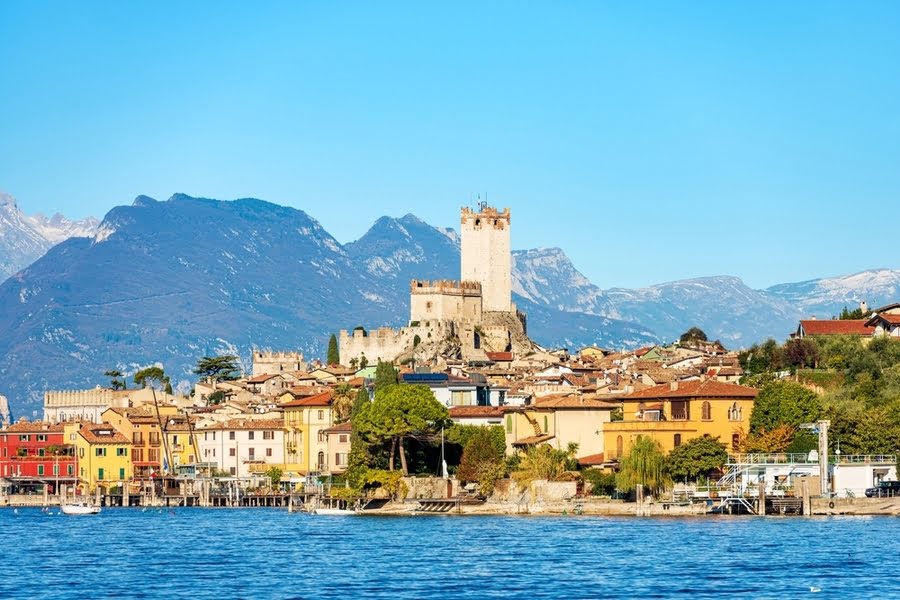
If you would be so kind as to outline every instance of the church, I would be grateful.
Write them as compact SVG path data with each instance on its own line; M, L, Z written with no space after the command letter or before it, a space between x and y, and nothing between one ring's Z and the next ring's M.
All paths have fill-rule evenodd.
M342 363L351 366L380 362L428 362L443 359L459 359L471 362L488 361L487 352L510 352L518 356L531 351L533 345L527 337L525 315L517 310L511 299L512 264L510 238L511 215L508 207L501 211L481 203L476 211L464 206L461 210L461 280L410 281L410 320L407 326L397 329L384 327L370 332L360 329L340 332L339 350Z

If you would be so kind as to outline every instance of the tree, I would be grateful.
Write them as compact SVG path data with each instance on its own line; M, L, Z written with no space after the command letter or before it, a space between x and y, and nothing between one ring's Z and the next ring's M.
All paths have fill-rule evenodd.
M844 306L838 318L840 320L859 320L865 318L867 315L863 311L861 307L859 307L853 310L848 310L847 306Z
M376 368L374 386L377 394L380 388L398 383L399 379L399 374L391 362L383 362L379 360Z
M497 480L505 474L505 446L498 448L496 441L497 437L494 430L498 430L503 437L503 431L501 427L494 426L492 427L477 427L465 445L457 474L459 480L469 482L476 482L481 493L488 495L492 493Z
M697 326L692 327L680 336L679 341L683 343L698 342L704 342L708 341L707 335Z
M394 470L395 457L399 450L401 466L404 475L409 475L405 445L407 437L422 441L433 442L436 434L441 428L449 424L449 416L446 408L435 399L434 395L426 385L401 385L395 384L385 386L377 390L375 400L365 405L356 418L357 431L365 443L372 445L387 445L389 449L388 470Z
M238 367L238 357L233 355L222 355L213 357L206 356L199 359L193 373L204 377L208 380L214 382L232 380L237 379L240 370Z
M559 450L547 444L540 444L528 447L519 457L518 468L511 474L522 490L536 480L559 481L565 479L568 473L577 469L577 461L576 456L578 445L570 442L566 450Z
M781 425L789 425L795 428L804 423L810 423L816 421L821 415L821 405L818 395L801 385L793 382L778 381L764 386L755 400L750 420L750 432L758 432L762 430L772 430Z
M282 469L278 467L273 466L265 472L266 477L270 480L272 489L279 486L283 473Z
M630 491L641 485L644 490L652 494L657 494L666 488L671 480L667 469L666 458L658 442L649 437L640 436L635 441L628 453L620 461L620 468L615 479L620 490Z
M222 390L216 390L210 394L207 398L207 405L217 405L222 403L225 399L225 392Z
M111 389L116 390L127 389L127 381L124 377L122 372L117 369L111 369L103 373L104 375L111 378L110 385Z
M171 390L169 379L165 374L163 368L156 366L151 366L137 371L134 376L134 383L145 389L148 385L153 386L166 387Z
M673 477L684 481L693 480L703 477L708 477L712 472L720 470L727 463L728 455L725 444L707 434L690 440L673 449L669 454L667 460L668 473Z
M787 365L795 367L815 367L819 359L818 349L815 343L811 340L807 338L794 338L785 343L783 355Z
M342 383L335 388L333 394L333 401L332 408L334 412L336 423L344 423L350 419L354 402L354 399L356 395L352 387L346 383Z
M369 394L365 387L358 390L354 399L350 414L350 419L352 420L360 413L364 406L370 402Z
M336 365L340 364L340 358L337 339L335 335L336 334L332 334L329 340L328 348L327 353L327 365Z
M359 361L359 369L363 369L367 368L369 362L366 356L364 354L360 356Z
M743 452L750 453L776 453L785 452L794 440L798 430L791 425L783 424L769 430L763 429L751 433L742 439L740 446Z

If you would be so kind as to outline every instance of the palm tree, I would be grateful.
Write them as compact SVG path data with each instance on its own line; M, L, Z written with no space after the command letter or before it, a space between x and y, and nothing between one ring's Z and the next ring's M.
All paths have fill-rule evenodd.
M334 412L336 423L342 423L349 420L354 400L356 395L352 387L346 383L342 383L335 388L333 395L333 401L332 408Z

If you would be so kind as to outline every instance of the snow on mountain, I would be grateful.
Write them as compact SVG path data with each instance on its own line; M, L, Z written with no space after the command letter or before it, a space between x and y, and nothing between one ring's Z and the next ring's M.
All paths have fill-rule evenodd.
M512 286L513 292L534 302L547 305L566 312L581 312L589 314L609 316L608 303L602 291L576 269L567 255L559 248L540 248L528 250L517 250L512 253Z
M795 283L780 284L769 288L765 291L774 297L780 298L799 308L806 317L813 316L825 318L838 314L845 307L852 309L858 308L860 302L865 301L871 310L887 304L900 301L900 270L874 269L849 275L818 279Z
M97 219L89 218L73 222L60 214L54 214L50 219L41 214L30 216L23 213L19 208L15 198L8 194L0 192L0 281L24 268L41 256L51 247L71 237L92 237L98 224Z

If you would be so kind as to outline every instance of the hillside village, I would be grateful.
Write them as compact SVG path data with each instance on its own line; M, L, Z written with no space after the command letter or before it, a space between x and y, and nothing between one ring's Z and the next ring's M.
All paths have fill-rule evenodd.
M410 475L449 480L454 484L428 497L514 495L499 482L514 480L526 486L540 480L567 482L567 498L592 494L629 499L642 493L710 499L718 495L709 482L745 493L763 480L766 493L798 492L796 479L809 477L815 495L858 496L881 481L896 479L897 439L853 442L857 427L823 400L839 386L860 381L861 373L828 348L847 343L859 352L892 352L900 333L900 303L870 311L866 306L840 320L802 320L783 347L773 343L739 353L729 350L694 327L673 344L620 352L592 346L578 349L544 349L527 337L527 316L512 303L510 288L510 211L483 206L462 210L461 281L410 282L410 323L401 329L343 330L332 337L327 360L308 360L298 351L255 350L250 373L241 373L235 356L199 356L196 385L189 396L174 395L160 366L143 371L129 390L125 375L113 370L109 388L45 392L43 420L8 423L0 431L1 498L119 497L121 503L150 498L207 496L214 487L230 494L268 494L317 489L326 482L343 497L421 495ZM634 457L643 451L658 458L662 475L628 480ZM842 454L826 436L829 427L844 434L844 447L858 450ZM534 467L539 457L557 465L547 470ZM818 457L832 454L833 464Z

